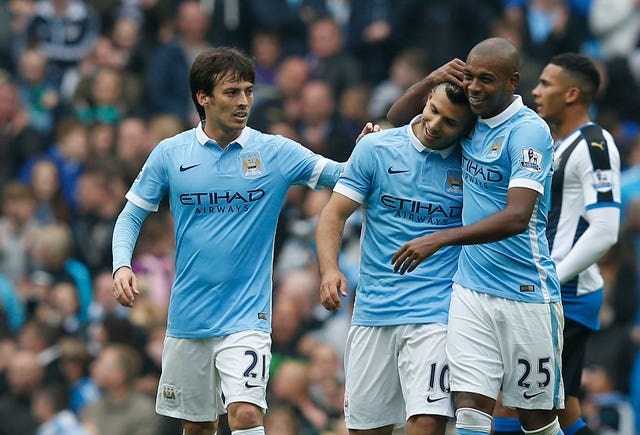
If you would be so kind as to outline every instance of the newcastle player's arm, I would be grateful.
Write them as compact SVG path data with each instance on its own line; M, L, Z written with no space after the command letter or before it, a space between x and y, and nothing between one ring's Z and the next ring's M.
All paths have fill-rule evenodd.
M513 187L508 190L506 208L470 225L440 231L411 240L402 246L392 258L391 262L394 266L394 272L404 273L413 271L423 260L431 256L441 248L445 246L479 244L489 243L505 239L517 234L524 232L527 228L533 212L539 193L535 190L523 187Z

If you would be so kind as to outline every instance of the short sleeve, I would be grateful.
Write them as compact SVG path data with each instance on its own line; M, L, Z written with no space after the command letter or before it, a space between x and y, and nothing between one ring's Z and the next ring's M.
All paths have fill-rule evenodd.
M512 131L508 140L508 148L511 164L511 173L509 187L523 187L535 190L542 195L544 191L545 180L549 176L553 161L553 140L547 127L535 122L521 124Z
M127 199L136 205L148 211L157 211L159 203L166 192L168 188L168 179L165 162L162 143L161 141L153 150L142 167L139 173L126 196Z

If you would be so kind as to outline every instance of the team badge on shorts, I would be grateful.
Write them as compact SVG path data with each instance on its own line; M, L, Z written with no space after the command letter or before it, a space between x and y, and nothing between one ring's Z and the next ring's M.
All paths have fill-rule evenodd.
M177 389L174 385L164 384L161 387L161 398L166 405L171 406L177 406L178 404L177 393Z
M542 165L542 153L541 153L531 147L527 148L522 148L522 157L520 162L520 166L525 170L529 172L540 173L542 170L541 163Z
M502 135L497 137L491 145L490 149L486 156L486 158L487 158L491 159L496 158L500 155L504 140L505 137L506 136Z
M612 170L597 170L592 174L593 180L593 186L596 191L604 193L612 190L613 186L612 175Z
M447 169L446 185L445 186L446 192L461 195L463 186L462 171L457 169Z
M245 152L240 154L240 159L242 163L242 173L245 178L257 178L265 174L265 170L262 161L261 156L259 151L253 151L251 152Z

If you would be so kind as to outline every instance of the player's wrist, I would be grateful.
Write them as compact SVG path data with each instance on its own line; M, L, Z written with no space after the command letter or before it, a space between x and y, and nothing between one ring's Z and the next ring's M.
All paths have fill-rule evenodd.
M112 278L115 278L116 275L121 269L125 268L130 270L132 269L130 265L121 265L114 269L114 271L112 274Z

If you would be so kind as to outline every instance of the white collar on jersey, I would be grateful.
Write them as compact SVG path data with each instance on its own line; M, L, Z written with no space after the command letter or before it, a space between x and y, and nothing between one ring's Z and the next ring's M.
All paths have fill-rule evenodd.
M217 142L209 137L208 137L203 128L202 121L196 126L196 137L198 141L201 145L205 145L209 142ZM242 131L240 135L233 141L230 143L238 143L243 149L248 141L250 133L250 127L245 127Z
M524 105L522 99L520 95L513 95L516 97L514 100L507 108L497 115L491 118L478 118L478 121L487 125L491 128L495 128L506 121L517 113Z
M422 144L413 131L412 126L417 123L421 120L422 115L416 115L407 126L407 130L411 143L417 151L422 152L427 152L436 153L440 154L441 158L444 159L448 158L454 151L458 144L457 140L452 146L441 150L433 150L426 147Z

